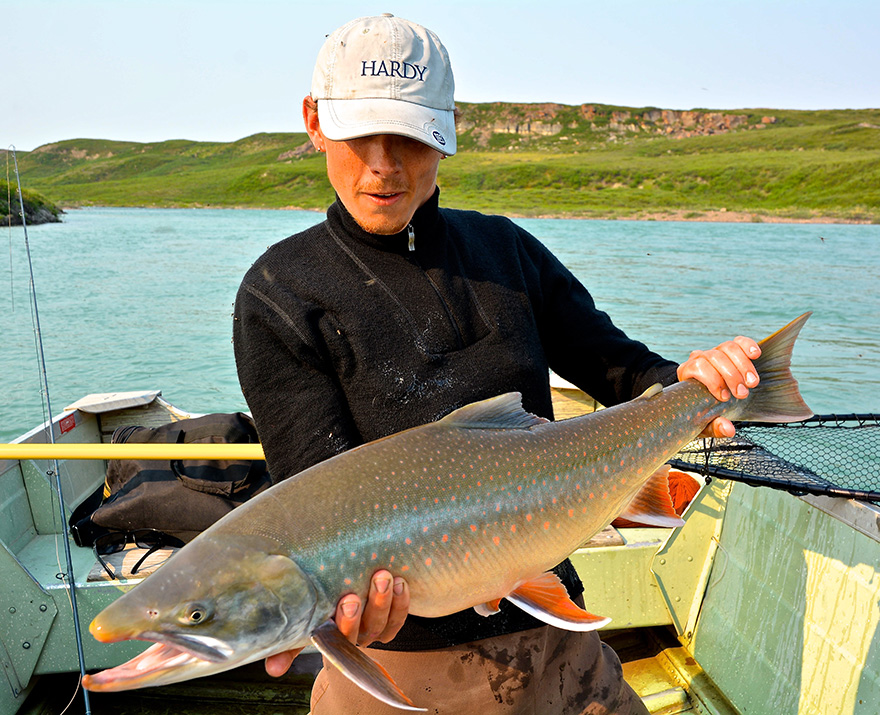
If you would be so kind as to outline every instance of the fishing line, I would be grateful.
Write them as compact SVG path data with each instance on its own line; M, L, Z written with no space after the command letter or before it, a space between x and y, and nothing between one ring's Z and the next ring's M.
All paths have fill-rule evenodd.
M30 281L29 285L31 297L37 355L40 369L41 389L44 396L45 409L49 416L47 422L49 443L55 445L55 432L53 423L47 371L40 324L36 290L27 229L22 190L15 148L11 147L18 190L19 205L24 235L24 241ZM67 574L62 583L66 582L72 614L80 673L80 678L86 675L82 637L77 604L76 585L69 539L66 532L66 514L59 466L57 458L52 459L52 470L58 502L66 561ZM83 688L83 696L86 715L91 715L88 691Z
M12 229L12 203L11 184L9 180L9 175L10 163L9 161L10 151L6 151L6 178L7 200L6 204L7 210L8 243L9 249L9 264L10 286L11 309L13 313L15 308L13 275L13 252Z

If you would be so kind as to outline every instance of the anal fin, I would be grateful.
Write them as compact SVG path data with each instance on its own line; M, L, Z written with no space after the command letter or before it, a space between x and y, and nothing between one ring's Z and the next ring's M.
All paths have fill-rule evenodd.
M540 621L565 630L578 631L589 631L598 629L609 623L611 619L591 614L572 602L561 580L552 572L546 572L542 576L522 584L505 598Z
M486 617L496 614L500 611L500 604L501 598L481 604L479 604L473 607L476 612L480 615Z
M328 620L312 632L310 639L323 656L336 667L349 679L368 693L390 706L411 711L425 711L425 708L416 707L408 697L403 693L383 667L368 657L342 634L332 620Z
M623 512L619 516L636 523L645 525L672 528L681 526L685 523L675 511L670 493L668 480L670 468L668 464L664 464L653 473Z

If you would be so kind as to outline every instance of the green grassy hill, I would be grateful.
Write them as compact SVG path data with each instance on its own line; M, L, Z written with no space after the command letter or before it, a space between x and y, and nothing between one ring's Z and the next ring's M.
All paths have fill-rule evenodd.
M770 110L682 111L600 105L516 104L460 104L459 154L441 163L440 180L445 205L527 216L642 217L670 214L688 218L719 211L747 213L753 216L804 219L829 218L880 222L880 109L809 111ZM61 205L298 207L324 209L334 197L325 175L323 157L312 150L304 133L258 134L229 144L178 140L147 144L97 140L69 140L41 147L19 158L23 181Z

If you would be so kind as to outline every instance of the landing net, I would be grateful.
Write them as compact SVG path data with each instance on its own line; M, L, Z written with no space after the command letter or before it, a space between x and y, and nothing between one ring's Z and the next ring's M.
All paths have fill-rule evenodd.
M843 497L880 502L880 415L876 414L815 416L802 422L788 424L738 423L736 437L729 439L699 439L690 443L670 462L674 467L716 477L784 490L796 495L811 494Z

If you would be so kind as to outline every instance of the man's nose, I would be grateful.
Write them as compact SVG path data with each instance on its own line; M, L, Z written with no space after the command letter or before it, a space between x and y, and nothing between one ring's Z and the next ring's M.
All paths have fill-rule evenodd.
M369 138L366 162L373 172L384 176L396 173L402 166L403 155L401 138L393 135L378 135Z

